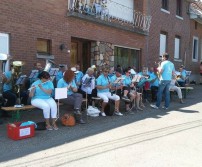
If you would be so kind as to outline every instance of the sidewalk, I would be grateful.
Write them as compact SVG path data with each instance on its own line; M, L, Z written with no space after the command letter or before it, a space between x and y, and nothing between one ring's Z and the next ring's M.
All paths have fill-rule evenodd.
M77 125L73 127L65 127L58 123L59 127L59 131L35 131L35 137L18 141L14 141L8 138L7 139L6 123L0 126L0 147L2 153L0 157L0 162L8 161L17 158L44 150L56 147L57 146L61 146L66 143L76 142L87 137L98 135L105 133L111 130L114 130L118 128L122 128L135 122L138 124L143 124L144 126L144 121L148 121L148 119L153 119L151 120L156 121L162 118L168 117L172 111L190 114L201 113L202 111L199 111L194 108L195 105L202 102L202 86L196 85L193 90L189 92L185 100L185 104L179 104L177 96L173 97L169 110L165 110L161 109L157 110L150 108L150 104L146 104L144 111L140 111L133 115L125 114L121 118L120 116L104 117L89 117L88 123L84 125ZM34 111L25 112L22 117L22 120L39 121L43 120L42 110L32 110ZM64 106L60 107L61 115L67 111ZM185 108L193 105L193 109L187 109ZM138 127L138 130L141 130L141 127Z

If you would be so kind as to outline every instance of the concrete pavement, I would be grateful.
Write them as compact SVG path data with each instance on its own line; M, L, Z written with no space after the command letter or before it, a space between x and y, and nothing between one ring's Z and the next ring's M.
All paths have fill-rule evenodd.
M111 117L102 117L90 118L88 124L84 125L78 125L74 127L62 127L57 131L36 131L35 137L18 141L13 141L7 138L6 133L6 124L0 126L0 145L1 151L0 162L0 166L73 166L77 167L80 166L97 167L107 166L111 167L120 166L132 166L169 167L177 166L188 167L197 167L202 166L202 161L201 157L202 153L202 102L202 86L196 85L193 91L189 92L184 104L178 103L177 97L172 100L170 110L155 110L150 108L148 103L145 110L134 115L128 115L126 114L122 117L115 116ZM41 111L32 111L23 116L23 119L33 118L38 120L42 119L42 115ZM65 111L64 107L62 110Z

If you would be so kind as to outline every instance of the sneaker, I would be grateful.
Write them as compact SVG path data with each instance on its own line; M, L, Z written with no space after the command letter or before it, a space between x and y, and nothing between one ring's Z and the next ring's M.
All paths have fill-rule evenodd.
M130 100L127 96L123 96L122 99L123 100L127 102L130 102Z
M157 109L159 108L155 105L153 105L151 104L150 106L155 109Z
M117 111L113 112L115 113L115 115L119 116L123 116L123 114L121 112Z
M100 112L100 115L104 117L107 115L103 112Z
M162 106L162 109L166 109L167 111L168 108L164 106Z
M46 129L50 131L54 130L53 129L51 126L47 126Z
M54 128L53 126L53 130L58 130L59 128L55 126Z

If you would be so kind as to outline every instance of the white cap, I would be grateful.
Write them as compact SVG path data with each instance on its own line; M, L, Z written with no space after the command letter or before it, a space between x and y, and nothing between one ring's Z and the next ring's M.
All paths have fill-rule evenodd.
M94 65L92 65L91 68L95 69L97 67Z
M73 73L78 73L78 72L75 67L71 67L71 71L75 72Z

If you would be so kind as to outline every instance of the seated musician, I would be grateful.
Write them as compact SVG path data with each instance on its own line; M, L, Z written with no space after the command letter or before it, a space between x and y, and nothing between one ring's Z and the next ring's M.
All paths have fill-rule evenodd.
M5 105L6 107L10 106L14 106L16 103L17 97L15 93L13 92L12 87L13 89L12 76L12 70L5 72L2 77L3 77L3 98L6 99L7 99L6 105ZM10 65L11 68L13 68L13 65Z
M182 98L182 93L181 89L177 86L176 85L176 78L174 75L173 77L170 84L169 89L169 90L173 90L177 92L180 103L182 103L183 105L184 102Z
M151 67L150 69L149 76L150 74L151 83L150 81L151 94L152 102L155 102L157 99L157 93L159 85L159 79L157 73L157 69L153 67Z
M38 63L34 63L34 69L32 71L34 70L35 71L34 75L30 78L30 82L31 84L37 80L39 79L38 76L43 70L41 63L37 62Z
M177 76L177 81L180 87L184 87L185 86L186 74L186 70L185 70L183 65L181 65L179 69L180 75Z
M66 70L66 69L65 65L61 64L60 66L59 64L59 70L56 76L56 84L62 77L63 79L63 75Z
M138 110L142 110L144 109L140 108L139 103L140 105L140 94L136 92L136 88L134 84L132 82L131 73L129 69L130 68L128 68L124 70L125 74L126 75L123 75L124 80L123 81L123 95L122 100L125 96L125 99L130 98L129 100L132 102L133 102L133 103L134 108L137 104L137 108ZM130 107L130 103L126 103L126 112L127 112L131 110Z
M62 103L72 105L74 108L74 112L75 118L77 123L83 124L85 123L81 117L81 109L82 101L83 99L82 94L78 93L77 94L78 90L74 79L75 75L74 71L73 71L70 69L69 69L65 71L63 78L60 79L57 84L57 88L67 88L67 92L68 98L66 99L61 99L61 101Z
M108 68L104 68L103 67L102 72L99 77L98 77L96 81L97 95L99 97L102 99L103 99L101 113L102 116L106 116L106 114L104 112L105 107L109 101L109 99L114 100L115 102L115 110L114 114L119 115L117 116L121 116L123 115L120 111L119 113L120 98L119 96L115 94L110 92L111 85L110 82L110 78L109 80L108 75L109 70Z
M148 79L150 77L149 74L148 69L147 67L143 67L141 72L140 72L137 74L142 76L140 82L139 81L138 86L141 90L142 88L142 92L144 96L145 101L148 102L148 94L147 90L150 88L150 83ZM144 105L142 102L142 106L144 107Z
M43 110L43 114L46 122L46 129L49 130L58 130L58 128L56 124L57 112L57 105L55 101L51 96L52 92L53 92L54 88L52 81L50 79L50 75L48 72L44 71L39 74L39 80L35 81L31 86L29 95L31 98L31 104L34 106ZM51 126L50 120L50 114L51 116L52 124Z
M94 72L94 69L92 68L88 68L86 73L83 77L82 79L81 92L82 93L84 98L86 97L86 93L87 94L88 102L89 105L92 105L92 101L93 91L95 88L95 77L93 76Z
M76 71L75 75L76 73L75 77L75 81L78 89L79 87L80 89L81 83L81 81L83 76L83 72L81 71L80 70L80 65L78 64L75 65Z

